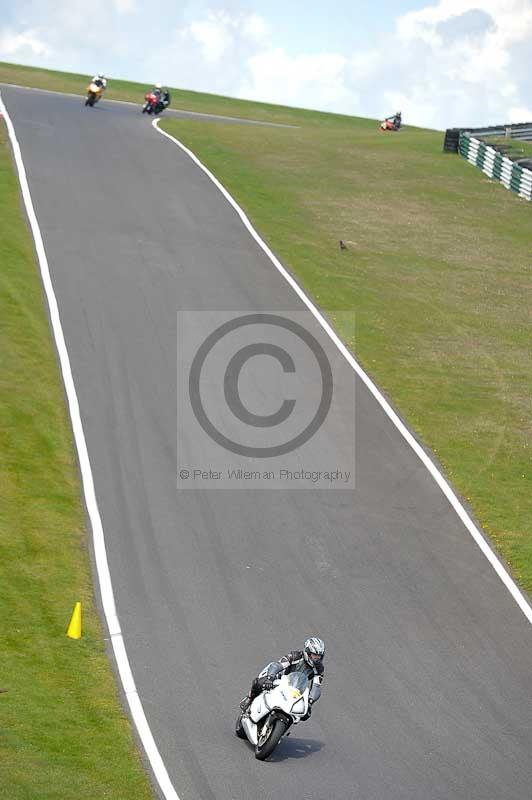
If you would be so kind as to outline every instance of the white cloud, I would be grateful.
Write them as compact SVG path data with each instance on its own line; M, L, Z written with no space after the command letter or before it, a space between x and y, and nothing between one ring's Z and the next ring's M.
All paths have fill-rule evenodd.
M122 75L138 63L145 37L146 20L135 13L138 7L138 0L91 0L90 6L83 0L31 0L17 1L7 0L9 25L4 28L0 19L0 58L26 64L75 72L88 72L102 71L109 73L116 68L115 74Z
M127 14L136 13L138 10L138 8L136 0L113 0L114 5L119 13L123 14Z
M144 74L156 76L158 80L169 84L202 91L238 96L240 86L246 75L248 60L270 46L270 29L266 20L258 14L239 12L231 14L225 10L207 10L204 14L174 29L157 50L149 53L146 58Z
M394 31L372 47L352 54L329 51L306 53L303 42L289 50L275 44L275 35L264 18L257 15L231 15L227 12L209 12L180 31L181 41L195 65L205 60L194 76L183 62L180 75L191 75L191 87L260 100L379 117L401 108L407 122L441 128L458 124L479 125L507 120L528 105L528 90L524 77L530 70L514 68L517 49L532 44L532 0L439 0L423 9L398 16Z
M231 15L223 10L213 11L209 10L203 18L193 21L178 31L179 37L183 43L194 43L199 45L202 57L212 64L219 62L222 58L229 54L234 56L240 54L243 43L257 47L266 42L269 32L269 27L265 19L256 13Z
M411 86L406 103L418 122L443 127L447 125L501 122L508 118L510 111L519 107L524 89L512 67L516 45L532 40L532 3L528 0L440 0L437 4L405 15L397 20L396 32L391 39L401 53L395 82ZM371 78L378 81L379 76L375 73Z
M521 122L532 122L532 112L531 107L523 106L514 106L516 107L511 107L508 113L507 118L505 121L514 123Z
M35 30L31 29L16 33L8 28L0 32L0 58L7 58L21 56L36 56L45 57L51 54L51 50L44 41L39 38L39 32Z
M181 31L181 37L185 40L190 36L201 48L201 56L211 62L218 62L230 47L233 41L235 24L231 18L225 12L209 12L205 19L192 22L188 27Z
M244 17L242 24L242 32L244 37L257 42L262 42L267 40L267 38L270 33L270 28L265 19L256 13L252 13Z
M250 57L246 64L246 76L239 86L238 95L242 97L259 97L267 101L307 107L319 107L323 109L337 108L344 102L352 101L345 79L345 72L348 60L345 56L333 53L321 53L314 55L290 55L280 48L270 48Z
M393 33L381 39L378 46L355 54L351 60L346 81L349 89L358 91L360 112L380 117L395 107L401 108L407 122L441 128L458 124L480 125L508 120L510 112L527 105L529 88L527 84L528 68L516 66L517 60L525 57L518 50L532 43L532 2L528 0L440 0L434 4L398 17Z
M184 22L184 10L172 0L159 0L153 20L135 12L141 6L137 0L93 0L91 10L100 23L95 27L87 26L86 5L82 0L54 0L51 14L51 0L27 0L13 7L9 29L0 29L0 58L75 71L100 70L132 79L155 80L196 90L379 118L401 107L406 122L434 127L496 123L527 116L532 94L532 74L529 69L532 40L532 0L426 0L425 8L397 16L393 31L363 50L336 52L334 46L324 44L322 51L306 49L304 37L288 43L285 30L280 46L279 31L270 25L267 12L243 11L239 0L212 0L212 7L190 18L192 5L187 6L188 21ZM145 48L146 26L152 25L155 47Z

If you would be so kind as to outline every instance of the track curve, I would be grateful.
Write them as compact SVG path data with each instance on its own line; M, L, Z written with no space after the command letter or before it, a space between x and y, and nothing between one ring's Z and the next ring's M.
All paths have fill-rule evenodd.
M78 99L3 88L2 94L17 131L48 258L75 380L105 533L118 613L139 694L162 757L181 799L271 800L285 794L299 800L355 798L362 800L522 800L532 794L532 648L529 624L421 464L362 384L356 385L357 458L355 491L175 491L177 452L190 446L183 431L176 435L176 310L305 310L207 178L176 147L156 134L135 108L107 104L88 114ZM296 645L309 632L325 637L330 651L324 696L310 722L284 741L270 764L260 764L232 733L236 702L260 663ZM342 450L340 424L336 444Z

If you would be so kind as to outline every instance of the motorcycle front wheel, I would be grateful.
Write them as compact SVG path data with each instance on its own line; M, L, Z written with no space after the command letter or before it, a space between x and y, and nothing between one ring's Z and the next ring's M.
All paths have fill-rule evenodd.
M271 755L288 728L289 724L284 720L280 719L276 719L271 723L267 722L264 724L268 725L268 730L259 736L258 744L255 749L255 757L259 760L265 760Z

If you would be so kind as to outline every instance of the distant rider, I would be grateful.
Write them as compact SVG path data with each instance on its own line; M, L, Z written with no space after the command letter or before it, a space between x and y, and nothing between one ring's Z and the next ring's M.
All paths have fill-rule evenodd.
M99 73L98 75L94 76L91 82L92 83L93 83L102 89L102 93L106 88L107 84L107 81L103 73Z
M402 125L402 115L401 111L396 111L394 115L386 118L385 122L391 122L393 126L394 130L398 131Z
M253 700L264 691L268 691L273 688L274 680L294 672L304 672L312 684L310 691L308 712L303 719L308 719L311 714L312 704L318 700L321 694L321 685L323 681L324 673L323 659L325 655L325 644L320 638L312 637L305 641L303 650L295 650L283 656L276 662L272 662L265 667L253 681L249 693L240 703L240 707L244 712L248 710Z
M156 111L159 112L165 109L170 103L170 94L168 90L163 88L162 84L157 83L151 91L151 93L157 97L157 104Z

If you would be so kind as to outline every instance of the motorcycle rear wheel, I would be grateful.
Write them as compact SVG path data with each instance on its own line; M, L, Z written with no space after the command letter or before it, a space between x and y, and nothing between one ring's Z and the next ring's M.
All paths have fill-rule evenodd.
M289 726L285 720L279 719L275 719L272 726L269 734L265 741L261 744L261 740L259 737L259 743L255 749L255 757L259 760L266 760L273 752L282 737L286 732Z

